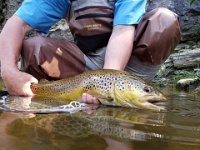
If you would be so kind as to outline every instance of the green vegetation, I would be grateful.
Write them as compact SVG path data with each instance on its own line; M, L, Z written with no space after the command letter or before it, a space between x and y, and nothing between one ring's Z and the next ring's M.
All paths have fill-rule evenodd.
M190 0L190 5L191 5L198 0Z
M169 77L158 80L155 80L151 82L152 85L160 89L161 88L168 86L173 87L175 87L176 83L181 79L192 78L198 77L196 76L196 72L191 70L192 71L187 71L177 70L179 71L175 71L174 74L169 76Z
M175 73L174 77L174 81L177 81L181 79L188 78L195 78L196 77L196 73L193 71L189 72L185 73L187 74L177 73Z

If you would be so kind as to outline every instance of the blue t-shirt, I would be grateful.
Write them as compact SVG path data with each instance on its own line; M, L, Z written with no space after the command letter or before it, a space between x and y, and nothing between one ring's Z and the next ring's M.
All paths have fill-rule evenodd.
M17 11L15 14L18 16L33 28L38 30L39 31L44 33L48 33L50 27L61 19L66 17L70 4L70 0L24 0L21 6ZM123 25L138 24L138 23L145 12L145 8L147 0L116 0L113 25Z

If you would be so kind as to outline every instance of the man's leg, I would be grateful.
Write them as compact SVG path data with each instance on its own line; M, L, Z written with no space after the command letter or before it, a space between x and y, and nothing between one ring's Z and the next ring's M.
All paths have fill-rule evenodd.
M72 42L71 42L64 40L58 39L54 39L38 36L31 38L23 42L22 53L23 60L25 65L24 70L39 79L41 79L45 78L51 80L60 79L75 75L82 73L85 69L85 64L84 55L78 47Z
M171 52L176 46L179 42L181 37L179 23L177 15L171 11L165 8L157 8L147 13L142 19L138 25L136 29L136 35L134 43L134 47L132 55L126 68L126 70L132 72L148 81L152 80L156 74L161 64L167 59Z

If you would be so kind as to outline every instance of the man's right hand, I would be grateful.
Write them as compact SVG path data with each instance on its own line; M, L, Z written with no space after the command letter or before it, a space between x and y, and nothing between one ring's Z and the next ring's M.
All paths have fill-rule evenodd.
M20 72L17 68L17 64L21 50L24 37L26 33L32 30L32 27L29 25L19 17L16 15L14 15L10 18L9 18L2 30L0 36L0 52L1 70L1 74L8 91L11 95L25 96L29 96L33 95L33 94L30 88L31 83L38 83L37 79L30 75L26 73Z
M38 83L38 80L31 75L20 71L16 69L9 69L5 71L3 71L3 69L1 74L5 85L10 95L25 96L32 96L33 94L30 87L31 83Z

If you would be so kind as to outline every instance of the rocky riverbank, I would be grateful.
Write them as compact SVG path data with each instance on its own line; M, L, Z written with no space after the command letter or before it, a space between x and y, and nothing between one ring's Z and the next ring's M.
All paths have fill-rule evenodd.
M161 67L155 79L156 84L157 83L159 83L162 85L166 85L173 84L179 80L185 78L195 78L199 76L200 76L200 43L198 42L190 42L192 41L185 43L181 43L178 45L170 56Z

